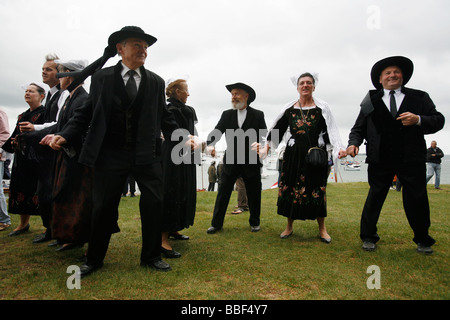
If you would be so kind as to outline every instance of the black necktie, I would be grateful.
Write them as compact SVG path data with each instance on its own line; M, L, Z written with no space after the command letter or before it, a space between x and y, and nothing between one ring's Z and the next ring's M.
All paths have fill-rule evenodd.
M136 82L134 77L135 76L133 75L137 73L133 70L129 70L128 72L129 78L126 84L126 90L130 98L133 100L137 94L137 87Z
M51 98L51 95L49 91L47 94L45 106L48 107L49 107L49 102Z
M393 91L390 91L390 110L393 117L395 118L397 114L397 109L395 97L395 91L391 90Z

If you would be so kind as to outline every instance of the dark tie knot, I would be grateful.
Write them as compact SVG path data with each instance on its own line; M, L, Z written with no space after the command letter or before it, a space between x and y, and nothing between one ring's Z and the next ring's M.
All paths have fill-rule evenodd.
M397 108L396 104L395 95L394 97L395 92L396 91L392 90L390 92L390 110L393 117L395 118L397 113Z
M126 90L130 98L133 99L137 94L137 87L136 82L134 76L136 73L137 72L133 70L129 70L127 73L129 76L129 78L126 84Z

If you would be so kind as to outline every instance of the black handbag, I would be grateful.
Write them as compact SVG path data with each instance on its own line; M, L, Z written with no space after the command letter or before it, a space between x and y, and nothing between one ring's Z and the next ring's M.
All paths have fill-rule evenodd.
M306 162L309 166L317 168L322 168L327 166L328 164L328 159L327 152L321 148L319 147L313 147L308 150L308 152L306 156Z
M306 156L305 160L307 165L314 168L322 168L327 166L328 164L328 155L326 151L320 147L310 147ZM304 122L307 123L307 120L303 113L301 106L300 109ZM308 129L306 123L306 132L308 136L308 140L310 145L311 146L311 142L309 136Z

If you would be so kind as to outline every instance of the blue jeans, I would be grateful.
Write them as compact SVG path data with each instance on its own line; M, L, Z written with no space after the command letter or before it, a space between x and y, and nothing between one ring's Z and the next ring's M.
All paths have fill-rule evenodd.
M11 221L10 217L7 212L7 208L6 199L3 190L3 185L1 185L0 188L0 223L9 224L11 224ZM4 171L4 162L0 160L0 180L1 182L3 177Z
M439 188L440 184L440 178L441 168L441 164L428 162L427 165L427 176L426 180L428 184L429 181L433 176L435 173L435 188Z

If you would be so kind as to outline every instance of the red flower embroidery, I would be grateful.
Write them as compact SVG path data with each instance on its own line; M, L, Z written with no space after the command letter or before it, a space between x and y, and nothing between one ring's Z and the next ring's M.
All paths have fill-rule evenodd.
M32 123L34 123L39 119L40 115L41 114L37 114L33 116L31 120Z

